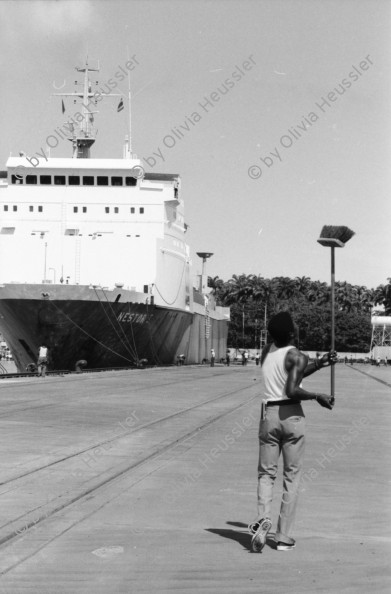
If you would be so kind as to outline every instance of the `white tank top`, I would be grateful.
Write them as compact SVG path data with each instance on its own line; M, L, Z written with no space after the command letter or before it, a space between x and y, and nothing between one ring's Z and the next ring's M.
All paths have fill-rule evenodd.
M262 370L265 386L265 400L283 400L287 398L285 387L288 376L288 373L285 368L285 360L287 352L295 347L290 345L282 348L277 348L273 343L262 365Z

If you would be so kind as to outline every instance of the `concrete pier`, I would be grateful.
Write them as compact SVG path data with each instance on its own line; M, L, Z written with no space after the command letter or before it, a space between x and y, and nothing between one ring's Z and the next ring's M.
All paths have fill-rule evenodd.
M339 364L336 371L337 398L334 410L329 412L313 402L304 403L307 431L305 466L296 527L297 549L287 552L276 551L272 530L263 554L251 554L247 524L256 518L257 439L261 386L258 366L181 367L0 381L0 593L74 594L161 593L178 592L291 594L338 591L351 594L390 591L391 514L390 497L391 437L391 368ZM329 372L325 369L304 381L319 391L329 392ZM276 483L272 521L276 524L281 493L281 479Z

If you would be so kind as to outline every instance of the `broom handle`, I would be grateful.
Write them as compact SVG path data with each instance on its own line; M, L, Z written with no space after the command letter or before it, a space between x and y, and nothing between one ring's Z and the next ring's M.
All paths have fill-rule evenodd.
M335 248L331 246L331 350L335 350ZM334 365L331 365L331 396L335 398L335 369Z

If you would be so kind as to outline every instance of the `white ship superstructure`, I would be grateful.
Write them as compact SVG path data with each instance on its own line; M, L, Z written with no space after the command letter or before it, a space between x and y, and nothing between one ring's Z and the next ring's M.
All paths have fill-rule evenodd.
M33 168L24 157L10 157L7 162L8 179L2 179L0 185L1 226L0 231L0 282L57 283L96 285L111 288L116 285L140 292L148 285L148 292L155 295L156 302L168 302L174 307L184 302L185 294L190 295L189 276L187 270L189 263L189 252L184 240L185 226L179 176L148 174L144 176L140 161L135 159L94 159L50 158Z

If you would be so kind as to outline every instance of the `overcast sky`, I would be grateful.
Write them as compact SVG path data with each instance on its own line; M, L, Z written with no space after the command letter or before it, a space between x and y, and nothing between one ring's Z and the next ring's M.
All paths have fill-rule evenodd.
M308 276L314 280L329 281L330 253L316 242L323 225L347 225L357 233L344 249L337 252L336 279L374 288L391 276L390 158L391 2L379 0L249 0L35 1L0 1L1 29L0 50L2 88L1 101L0 168L4 168L8 156L23 150L31 156L46 146L46 138L65 122L60 99L50 96L58 88L73 92L77 65L82 65L88 53L90 65L100 63L99 81L103 86L127 61L127 47L138 63L131 74L133 149L148 171L180 174L195 270L200 269L195 251L214 251L207 273L227 280L234 274L259 274L263 276ZM117 98L109 98L99 104L98 137L92 151L92 157L121 157L127 111L117 112ZM63 140L51 153L52 157L71 156L71 144ZM113 91L126 93L126 82ZM67 112L76 108L67 100Z

